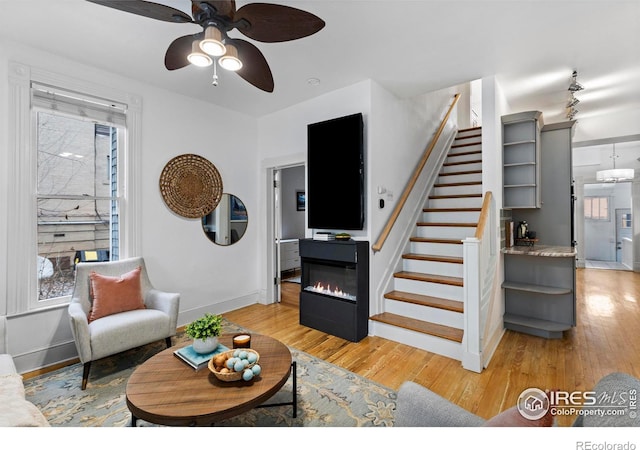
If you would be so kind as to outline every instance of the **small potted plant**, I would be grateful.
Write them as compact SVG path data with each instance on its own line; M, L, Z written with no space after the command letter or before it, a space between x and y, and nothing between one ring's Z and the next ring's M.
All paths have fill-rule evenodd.
M193 339L193 349L197 352L203 354L209 353L215 350L218 345L218 336L220 335L222 328L222 316L206 313L205 315L188 324L185 328L185 334Z

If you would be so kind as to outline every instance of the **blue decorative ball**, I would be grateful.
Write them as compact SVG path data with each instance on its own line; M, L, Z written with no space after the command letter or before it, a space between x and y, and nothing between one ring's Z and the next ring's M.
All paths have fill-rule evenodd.
M257 354L252 352L248 352L247 360L248 360L251 365L257 361Z
M261 367L257 364L255 364L250 370L252 371L253 375L257 376L258 375L261 373Z
M239 359L237 359L233 367L234 371L239 372L243 371L245 368L245 366L243 360Z
M236 361L236 358L229 358L226 363L227 368L229 369L233 369Z
M239 352L238 357L242 359L247 359L247 351L243 350Z
M248 381L250 381L254 376L254 374L252 370L250 369L245 369L243 372L242 376L243 380Z

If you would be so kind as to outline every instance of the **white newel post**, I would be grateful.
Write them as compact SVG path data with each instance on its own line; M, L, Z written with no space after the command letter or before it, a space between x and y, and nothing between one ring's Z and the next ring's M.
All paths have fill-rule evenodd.
M465 369L480 373L483 367L480 344L481 331L480 326L481 266L481 247L482 243L479 239L472 237L463 240L463 258L464 264L463 271L464 315L464 325L462 365Z

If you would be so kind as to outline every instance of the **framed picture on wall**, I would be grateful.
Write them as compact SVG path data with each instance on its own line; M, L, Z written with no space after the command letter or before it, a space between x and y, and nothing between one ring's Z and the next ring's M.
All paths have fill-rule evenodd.
M296 191L296 207L297 211L305 211L306 207L306 202L305 191Z

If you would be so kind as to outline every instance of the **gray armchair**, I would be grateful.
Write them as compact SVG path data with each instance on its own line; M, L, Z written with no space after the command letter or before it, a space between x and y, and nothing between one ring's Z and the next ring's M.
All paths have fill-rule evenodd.
M71 327L79 358L84 367L83 372L82 389L86 389L91 362L112 355L165 338L166 346L171 347L171 339L176 333L180 294L163 292L156 289L150 284L143 257L135 257L118 261L77 264L74 289L68 309ZM139 266L142 268L140 275L140 279L145 308L117 313L89 322L89 316L92 305L89 293L90 289L89 276L92 271L105 276L117 276L131 271Z

